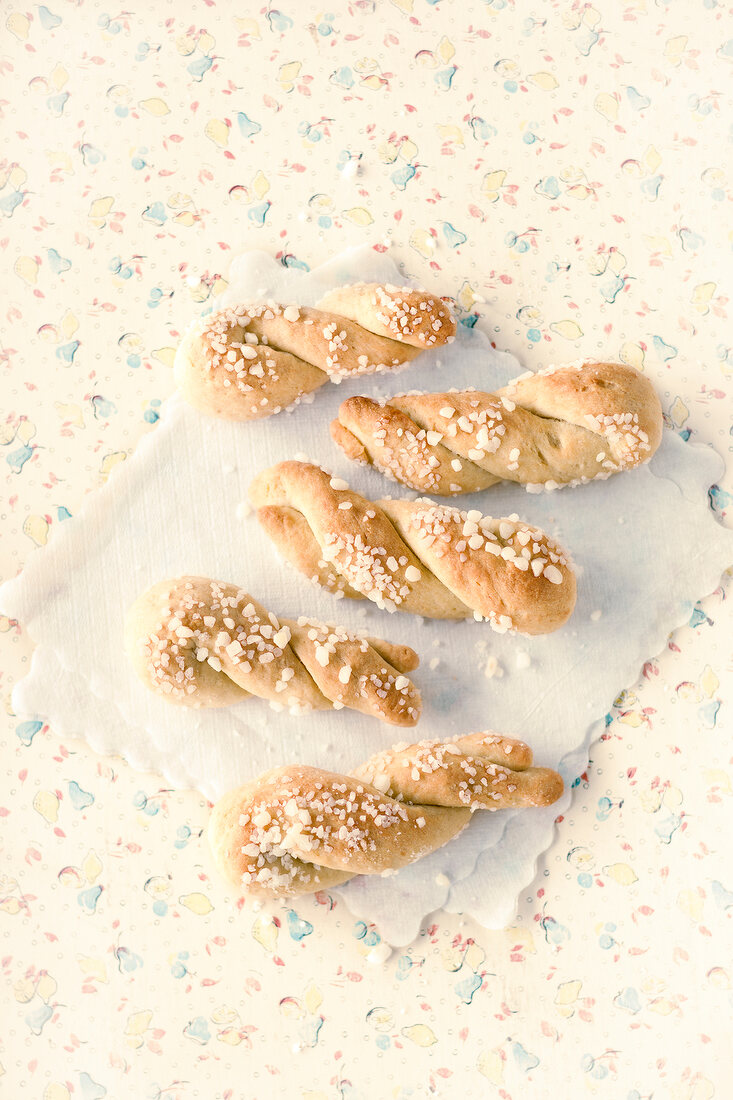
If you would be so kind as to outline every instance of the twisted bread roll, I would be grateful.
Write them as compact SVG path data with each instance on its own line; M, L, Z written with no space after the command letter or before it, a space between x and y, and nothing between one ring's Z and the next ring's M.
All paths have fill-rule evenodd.
M258 519L281 553L308 577L338 595L358 599L366 597L388 611L400 610L438 619L486 619L499 633L514 630L529 634L547 633L561 626L572 612L576 596L576 582L566 552L541 531L518 522L518 516L497 519L436 504L429 499L368 501L315 465L287 460L260 474L250 486L250 497L257 510Z
M219 870L236 887L251 894L269 897L290 896L332 887L358 874L392 873L443 845L466 827L474 811L550 805L563 794L561 775L547 768L532 768L532 752L526 744L485 731L445 741L431 740L397 747L372 758L350 777L302 765L277 768L221 798L213 808L208 829L209 842Z
M502 480L519 482L532 492L601 479L649 460L661 442L662 412L658 397L648 380L633 368L613 363L585 363L526 373L493 394L475 391L399 395L383 403L358 395L345 400L331 426L332 437L350 458L370 464L409 487L443 496L480 491Z
M448 306L442 300L424 291L379 284L359 284L330 291L315 309L294 305L242 305L225 308L197 320L183 337L174 362L175 377L185 399L205 413L227 419L244 421L266 417L290 406L330 380L339 383L343 378L400 368L424 350L452 341L456 327Z
M193 707L218 707L238 703L252 695L267 700L279 709L287 706L293 714L312 709L350 708L398 726L414 726L420 717L420 694L406 674L418 666L418 657L411 648L372 638L359 638L336 626L328 626L301 618L296 621L275 617L238 586L201 577L186 576L154 585L139 598L128 613L125 630L126 649L138 675L148 687L172 703Z

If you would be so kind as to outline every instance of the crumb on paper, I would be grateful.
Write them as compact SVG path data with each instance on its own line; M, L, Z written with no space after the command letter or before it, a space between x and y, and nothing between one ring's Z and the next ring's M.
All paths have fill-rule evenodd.
M236 508L236 518L239 520L246 518L252 513L252 506L247 501L241 501Z
M494 655L489 655L486 660L484 671L485 677L489 679L494 678L501 678L504 674L504 670Z
M382 941L370 950L366 956L366 962L372 965L383 965L389 959L393 952L392 946Z

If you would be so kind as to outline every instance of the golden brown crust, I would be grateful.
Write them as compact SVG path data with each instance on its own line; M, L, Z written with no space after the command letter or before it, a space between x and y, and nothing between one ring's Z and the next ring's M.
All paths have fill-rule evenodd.
M187 402L205 414L222 419L240 421L266 418L313 392L328 381L327 374L304 360L274 348L258 347L256 358L247 363L246 372L237 373L238 359L228 366L227 350L234 345L235 356L239 350L237 345L244 340L245 326L232 317L227 324L221 356L214 352L207 329L195 324L184 336L177 350L174 363L174 375L182 395ZM263 373L258 377L252 374L253 367Z
M549 633L565 624L574 607L576 598L575 577L563 550L538 529L517 522L516 518L495 520L490 517L467 519L468 513L429 501L394 501L378 502L404 540L439 581L475 616L487 619L495 629L502 627L527 634ZM549 575L532 570L532 563L551 570ZM504 551L515 553L509 560L501 556ZM528 548L529 558L516 557ZM518 568L523 560L528 566Z
M381 403L359 395L345 400L331 426L332 437L351 459L371 463L384 473L413 488L445 496L478 491L504 480L520 483L535 491L601 479L648 461L660 445L663 421L660 402L650 382L633 368L621 364L587 362L522 375L495 393L468 391L400 395Z
M312 464L288 460L258 475L250 487L250 498L266 530L286 558L317 583L350 597L354 591L388 610L402 610L428 617L449 619L486 618L497 631L516 630L530 634L550 632L563 624L572 612L576 596L575 579L567 554L543 532L518 522L518 517L495 519L437 504L431 500L371 502L349 489L346 483ZM293 523L293 513L302 517Z
M423 290L386 284L359 283L337 288L329 292L320 300L318 308L351 319L372 333L424 350L440 346L455 334L455 322L446 303Z
M139 676L150 689L170 702L191 707L226 706L253 695L296 713L309 709L350 708L394 725L414 726L420 717L420 694L405 673L417 667L418 657L409 647L355 636L344 629L307 620L278 619L237 586L200 577L186 576L155 585L140 596L127 615L125 635L126 649Z
M249 495L259 517L264 507L264 527L288 559L298 567L300 561L309 563L308 577L326 577L326 586L331 591L342 589L349 598L353 590L385 607L397 606L412 613L443 618L465 618L466 610L428 570L422 569L420 561L399 536L384 511L372 502L349 490L345 483L313 464L286 460L260 475L250 484ZM275 527L282 508L298 511L306 524ZM322 564L316 575L310 566L315 559ZM330 581L331 574L344 579L345 585ZM410 578L418 573L420 577L419 591Z
M318 308L273 303L227 307L197 320L183 337L174 362L174 374L185 400L209 415L241 421L262 418L289 407L328 381L400 368L424 350L453 339L456 325L445 302L424 292L366 284L351 287L345 287L326 296L327 306Z
M304 515L299 511L286 505L261 505L257 512L258 521L268 535L278 547L285 558L299 571L312 581L335 594L341 593L351 599L365 599L362 594L350 586L346 580L322 558L320 546L311 536L311 530Z
M330 433L334 441L344 452L349 459L365 464L369 464L371 460L367 451L361 442L340 419L334 419L330 425ZM344 402L342 410L348 403Z
M247 893L268 897L291 896L333 886L357 874L382 874L396 871L440 847L464 829L474 811L551 805L563 794L563 781L555 770L531 767L532 754L527 744L487 731L443 742L434 740L397 746L370 759L350 777L303 765L276 768L218 800L209 823L209 839L216 863L227 880Z
M532 753L525 743L486 731L444 741L426 740L413 745L399 746L375 755L353 774L390 796L414 803L447 807L494 808L498 802L502 808L517 808L530 805L542 806L554 803L564 791L560 775L549 769L531 767Z
M366 639L372 647L399 671L405 673L416 670L419 665L419 658L416 652L408 646L388 642L366 635Z
M258 782L250 783L229 792L216 802L210 816L207 831L208 840L216 865L224 877L238 892L242 892L243 878L248 873L252 858L242 851L246 838L239 821L244 807L250 804L258 791L267 792L264 775ZM352 877L351 873L328 870L300 860L296 858L289 859L288 864L294 894L307 893L336 886ZM258 889L255 883L247 892L255 896L283 896L285 891Z

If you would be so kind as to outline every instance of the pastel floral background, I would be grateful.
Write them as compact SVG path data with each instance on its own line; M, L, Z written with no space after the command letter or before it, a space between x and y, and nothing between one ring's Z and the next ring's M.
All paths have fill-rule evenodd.
M727 88L733 60L729 6L721 0L600 4L547 0L343 0L326 9L306 0L261 3L154 0L123 13L90 0L46 6L2 4L0 212L3 274L1 576L10 578L132 450L172 388L169 369L179 334L193 312L223 291L230 256L249 246L267 249L285 264L310 267L352 243L390 249L409 275L456 300L462 323L480 325L531 368L591 354L620 359L646 371L658 387L670 429L717 448L729 464L709 503L730 524L733 362L727 316L731 259L731 128ZM261 1100L288 1095L310 1100L482 1096L705 1100L730 1097L733 871L727 839L733 830L731 583L711 595L609 707L606 732L510 929L496 934L439 912L407 951L387 952L378 935L325 895L256 909L235 907L212 871L202 834L208 807L196 793L162 790L162 782L12 715L10 692L29 661L33 644L18 623L0 619L4 711L0 739L0 928L3 989L0 1017L0 1096L33 1100Z

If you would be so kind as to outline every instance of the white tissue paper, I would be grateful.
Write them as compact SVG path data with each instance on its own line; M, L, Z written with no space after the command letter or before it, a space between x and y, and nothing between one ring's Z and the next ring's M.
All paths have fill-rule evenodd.
M619 690L634 680L644 659L660 651L669 632L687 618L695 600L713 590L733 556L733 535L718 524L707 506L706 488L721 474L722 460L708 447L688 445L670 431L650 464L603 482L536 496L508 483L451 503L497 516L514 513L549 532L571 551L578 568L578 603L570 623L553 635L531 638L495 634L486 623L431 621L329 596L286 565L246 508L248 485L257 472L297 453L320 463L368 497L417 495L349 461L329 438L329 423L348 394L392 395L400 391L475 387L491 391L523 370L513 357L493 350L483 333L460 324L453 345L424 353L404 371L324 386L309 403L261 422L236 424L207 418L174 397L165 403L159 424L47 546L33 555L22 574L0 590L1 610L23 622L37 644L30 672L16 687L12 702L19 715L46 719L59 735L83 737L98 752L123 755L136 769L160 771L173 786L196 788L211 798L277 764L300 761L346 773L373 753L396 742L492 729L530 742L538 764L559 768L567 785L563 800L550 808L476 814L467 830L443 849L392 877L357 878L337 890L355 916L377 923L384 939L399 946L413 939L424 916L437 909L467 912L487 928L503 927L513 916L517 895L534 877L537 859L551 842L554 820L570 803L572 783L587 764L588 745L603 729L602 719ZM255 699L225 710L187 710L155 697L134 677L123 650L123 621L127 607L150 584L187 572L241 584L276 615L315 617L413 646L422 663L413 677L423 696L423 716L416 730L400 730L349 710L294 717ZM345 253L310 273L284 267L262 252L248 252L233 262L229 287L216 306L263 298L314 306L327 288L356 281L405 282L391 258L363 247Z

